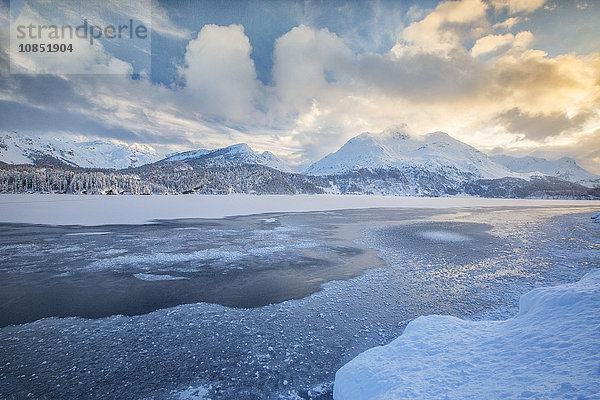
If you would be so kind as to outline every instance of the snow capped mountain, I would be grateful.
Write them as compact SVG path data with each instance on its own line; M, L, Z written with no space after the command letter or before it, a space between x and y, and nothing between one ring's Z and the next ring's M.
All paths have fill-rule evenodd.
M390 129L378 134L364 133L351 139L338 150L310 166L304 175L296 173L281 160L268 151L257 153L244 143L213 150L202 149L178 153L163 159L151 146L126 144L117 141L99 140L86 142L23 136L19 134L0 132L0 162L0 192L9 193L34 192L79 193L203 193L207 194L246 193L314 193L422 196L449 196L462 195L496 197L598 198L600 194L600 177L583 170L571 158L552 161L531 157L519 158L504 156L489 157L476 149L441 132L430 133L424 136L412 136L399 129ZM75 173L64 165L86 168L117 169L100 175L98 171L81 170ZM29 167L15 164L34 164Z
M267 166L285 172L292 172L291 168L280 159L270 152L256 153L246 144L242 143L214 150L206 149L201 149L174 154L166 158L150 146L141 144L128 144L112 140L79 141L31 136L27 136L14 132L0 132L0 161L9 164L34 164L38 163L51 164L63 163L72 167L95 168L122 169L132 167L137 167L159 161L178 161L187 162L195 160L213 163L217 163L222 160L244 164L257 164Z
M305 172L310 175L338 175L362 169L420 169L458 178L463 177L492 179L519 175L492 161L487 155L472 147L451 137L447 134L442 132L430 133L421 137L413 136L396 129L390 129L378 134L364 133L351 139L335 153L330 154L309 167Z
M551 176L564 180L581 184L589 187L600 186L600 176L591 173L580 167L573 159L566 157L553 161L542 158L529 156L521 157L516 157L505 155L498 155L489 157L495 162L504 166L513 172L522 173L530 173Z
M53 138L44 138L32 136L26 136L13 132L0 132L0 161L9 164L33 164L37 162L52 163L64 163L71 166L87 168L112 168L119 169L139 166L157 161L162 158L151 146L139 144L126 144L121 142L110 140L80 141L64 140Z
M259 164L285 172L292 172L291 168L272 153L268 151L261 153L255 153L246 143L240 143L223 148L212 150L207 150L203 149L179 153L162 160L167 162L178 161L182 161L186 162L195 161L209 163L213 164L220 161L228 161L243 164Z
M172 162L177 161L185 161L197 158L211 152L211 150L203 149L199 149L197 150L193 150L174 154L160 161Z

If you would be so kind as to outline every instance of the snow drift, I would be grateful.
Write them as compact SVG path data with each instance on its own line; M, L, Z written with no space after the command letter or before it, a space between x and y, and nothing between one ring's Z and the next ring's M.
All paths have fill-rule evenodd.
M521 297L519 315L505 321L467 321L449 316L429 316L417 318L408 325L402 335L388 345L374 348L361 354L340 369L335 375L334 400L430 398L596 398L600 393L600 312L600 270L594 270L577 283L533 290Z

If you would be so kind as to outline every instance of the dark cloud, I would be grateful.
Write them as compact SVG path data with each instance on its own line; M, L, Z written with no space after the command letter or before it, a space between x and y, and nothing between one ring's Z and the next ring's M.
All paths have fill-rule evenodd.
M359 58L359 76L367 87L376 88L391 96L399 96L415 101L423 101L434 102L445 101L474 95L483 83L482 78L486 70L485 66L477 60L469 56L466 52L456 51L451 58L447 58L436 54L420 53L404 55L398 58L388 55L366 54Z
M16 102L0 100L0 129L18 131L33 131L37 133L53 133L62 131L87 136L92 136L112 138L125 141L139 142L140 138L135 134L123 128L114 126L108 126L92 119L87 115L67 110L53 109L45 109L26 104L21 104Z
M21 95L25 97L28 103L41 106L56 108L63 108L67 106L73 106L85 108L90 106L89 101L83 96L75 91L71 82L59 76L49 75L15 75L12 81L13 88L13 92Z
M596 114L589 112L582 112L570 118L564 113L558 112L547 114L532 115L523 112L517 108L512 109L497 116L497 122L504 126L508 132L524 134L527 138L538 141L550 137L558 136L563 133L572 132L579 130L585 122Z

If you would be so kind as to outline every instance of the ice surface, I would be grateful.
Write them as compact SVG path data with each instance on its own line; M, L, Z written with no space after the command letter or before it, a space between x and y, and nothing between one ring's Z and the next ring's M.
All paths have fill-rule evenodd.
M469 237L455 232L445 231L435 230L437 231L424 231L420 232L420 236L426 239L437 241L456 242L466 241L469 240Z
M98 235L107 235L112 233L109 231L103 231L101 232L84 232L70 233L66 233L65 236L79 236Z
M508 318L516 314L520 296L536 287L579 281L584 274L599 265L600 227L589 219L598 208L581 207L407 209L353 210L251 216L200 221L169 221L139 226L68 227L16 225L0 229L0 316L13 308L25 294L23 290L10 291L11 285L21 288L39 276L36 297L58 282L76 289L91 279L92 287L118 288L124 281L150 289L143 293L153 308L142 315L111 315L105 318L50 318L0 328L0 397L8 400L27 398L173 399L198 396L214 400L280 399L331 400L335 372L359 354L375 346L388 344L402 333L407 323L423 315L442 314L473 320ZM203 272L237 288L267 270L278 288L294 270L300 273L302 285L315 286L294 299L252 308L232 308L205 302L156 308L156 288L171 288L169 293L188 294L178 288L194 283L194 276ZM233 263L182 261L137 264L139 258L132 258L105 269L85 269L90 263L106 258L157 253L186 253L220 247L245 252L257 248L301 246L306 242L317 247L291 249L284 252L265 250L267 255L241 257ZM466 241L455 242L426 240L418 233L429 231L453 232L471 238ZM191 277L187 280L143 281L131 276L138 273ZM364 259L352 248L367 246L382 257ZM68 233L112 231L112 235L64 236ZM347 274L341 264L347 260L357 269ZM13 243L14 229L28 243ZM322 262L302 263L301 255ZM63 248L70 253L45 252ZM44 309L53 302L41 302ZM220 295L222 286L213 285ZM203 292L212 286L200 286Z
M132 275L136 278L141 280L150 281L172 280L176 280L187 279L189 278L178 276L174 276L166 274L151 274L140 273Z
M443 398L454 399L477 398L591 398L600 395L599 365L600 361L600 270L595 270L576 283L534 290L521 297L519 315L506 321L469 321L449 316L423 316L409 323L402 335L391 343L362 353L340 369L335 375L334 400L388 400L414 398Z
M179 391L175 391L171 393L171 398L178 400L209 400L208 394L209 394L210 387L206 387L202 386L196 387L191 386L186 389Z
M511 206L550 207L575 205L584 206L600 206L600 201L564 200L495 199L473 198L434 198L352 195L266 195L262 196L237 194L233 195L125 196L27 194L0 194L0 222L61 225L143 224L153 220L191 218L222 218L227 216L282 212L300 212L349 209L384 208L425 208L440 209L462 207L507 207Z

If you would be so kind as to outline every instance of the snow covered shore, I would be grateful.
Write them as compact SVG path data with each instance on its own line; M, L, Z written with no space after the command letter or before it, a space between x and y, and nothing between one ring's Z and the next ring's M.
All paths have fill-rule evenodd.
M27 194L0 194L0 222L9 223L23 223L61 225L141 224L158 219L199 218L222 218L227 216L246 215L275 212L295 212L371 208L428 208L528 206L538 207L569 206L600 206L600 201L563 200L492 199L471 197L459 198L442 198L348 195L246 195L242 194L226 195L133 196L94 196Z
M506 321L467 321L448 316L429 316L417 318L408 325L403 334L388 345L374 348L361 354L342 367L335 376L334 400L433 398L465 399L530 398L598 398L600 394L599 364L600 360L600 270L593 270L577 283L536 289L522 296L518 315Z

